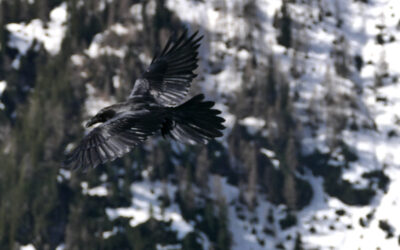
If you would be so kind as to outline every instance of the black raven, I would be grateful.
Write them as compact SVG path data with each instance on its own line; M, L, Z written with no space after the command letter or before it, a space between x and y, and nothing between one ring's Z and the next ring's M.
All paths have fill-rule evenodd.
M127 153L134 147L141 143L151 136L159 132L165 137L169 137L184 143L205 143L214 138L222 136L222 131L225 127L221 124L226 120L219 116L221 112L213 107L215 102L209 101L204 101L204 95L200 94L183 103L183 100L187 94L192 80L197 76L193 72L197 67L198 57L198 50L202 36L197 37L198 31L188 38L186 29L181 36L175 41L170 37L165 47L160 54L155 56L146 71L135 82L133 89L125 102L115 104L104 108L88 121L86 128L98 123L102 123L85 136L78 146L69 154L64 162L64 166L71 169L95 167L100 164L113 160Z

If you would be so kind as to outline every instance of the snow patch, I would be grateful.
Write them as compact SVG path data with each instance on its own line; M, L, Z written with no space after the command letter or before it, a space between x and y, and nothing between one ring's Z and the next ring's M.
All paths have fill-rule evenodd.
M119 88L121 85L121 80L119 76L117 75L116 75L112 77L113 87L115 88Z
M264 119L253 117L247 117L239 121L239 125L240 124L247 127L247 131L252 135L254 135L258 132L264 127L266 123Z
M2 80L4 81L0 81L0 96L1 96L7 86L7 85L6 81Z
M61 243L63 244L61 244L55 248L57 249L55 250L64 250L65 248L65 244Z
M83 66L85 58L83 55L75 54L71 56L71 60L74 65L79 66Z
M29 24L21 23L11 23L6 25L6 27L10 33L10 40L8 44L11 48L15 48L19 51L20 55L26 55L27 51L32 45L34 40L36 40L44 45L45 49L51 54L54 55L58 53L60 49L61 43L64 37L65 33L65 22L67 19L67 7L66 3L62 3L59 7L57 7L50 12L50 20L45 26L40 19L33 19ZM19 67L19 62L12 62L15 67ZM19 57L15 60L19 61Z
M272 163L275 169L278 169L280 164L278 159L276 159L276 155L275 152L272 151L264 148L261 148L260 151L262 153L268 157Z
M5 81L0 81L0 97L1 97L3 93L7 86L7 82ZM1 101L0 103L0 110L2 110L6 107L5 106Z
M148 220L152 215L156 220L168 221L172 221L171 228L177 231L179 240L181 239L189 232L193 231L193 226L184 220L178 205L174 203L170 206L162 209L159 199L157 198L166 193L169 197L169 199L173 199L177 187L169 183L144 181L133 183L131 187L132 195L132 204L130 207L112 208L106 208L106 213L111 220L115 219L118 217L126 217L131 218L130 222L130 226L134 227Z
M166 246L158 244L156 246L156 250L171 250L182 249L182 248L181 244L169 245L164 245Z
M99 186L92 188L87 191L87 195L88 194L91 196L106 196L108 195L108 191L107 191L106 187L102 186Z
M27 244L29 245L22 246L21 245L20 250L36 250L36 248L31 244Z
M128 29L126 27L119 23L117 23L113 25L109 28L113 31L118 35L124 35L128 34Z
M88 49L85 50L85 52L88 56L92 58L96 58L102 55L106 55L119 57L120 58L124 58L124 57L126 53L127 49L126 45L119 48L115 48L108 46L102 46L102 44L105 34L101 33L95 35Z
M81 182L82 194L86 195L95 196L107 196L108 194L108 192L105 186L102 185L92 188L89 189L88 187L88 183L86 182Z

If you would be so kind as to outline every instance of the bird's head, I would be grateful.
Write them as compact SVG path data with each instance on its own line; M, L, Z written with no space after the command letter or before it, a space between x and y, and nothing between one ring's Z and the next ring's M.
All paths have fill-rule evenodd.
M110 119L114 117L116 113L113 109L107 108L101 110L87 122L85 126L88 128L89 127L100 122L103 123Z

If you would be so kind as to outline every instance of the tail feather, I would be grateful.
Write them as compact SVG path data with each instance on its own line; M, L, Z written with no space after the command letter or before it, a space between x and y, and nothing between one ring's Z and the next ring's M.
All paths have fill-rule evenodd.
M214 138L223 136L222 130L226 127L221 124L226 120L219 116L218 115L222 113L216 109L212 109L215 103L211 101L204 101L204 94L199 94L177 107L169 108L171 115L164 123L161 130L163 136L169 136L176 140L186 143L194 144L195 143L205 143Z

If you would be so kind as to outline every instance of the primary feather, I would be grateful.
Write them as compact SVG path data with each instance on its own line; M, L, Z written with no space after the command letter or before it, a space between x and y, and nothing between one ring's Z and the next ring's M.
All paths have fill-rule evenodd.
M150 65L140 78L136 80L134 87L129 97L130 98L138 93L142 93L148 91L152 94L156 101L163 105L175 105L183 101L189 90L192 80L197 76L193 72L198 66L198 50L202 36L197 37L198 31L188 38L186 38L187 31L185 31L177 41L173 42L171 37L160 55L154 57Z

